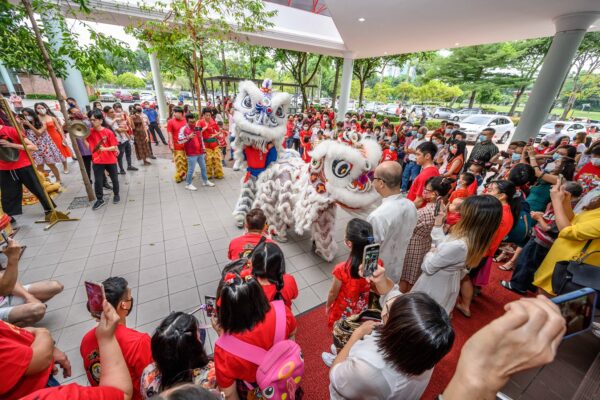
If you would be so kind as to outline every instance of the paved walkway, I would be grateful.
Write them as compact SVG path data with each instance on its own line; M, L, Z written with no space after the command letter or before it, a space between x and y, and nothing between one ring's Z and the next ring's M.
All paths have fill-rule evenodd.
M162 319L172 311L189 311L198 306L206 295L214 295L221 268L227 263L227 249L230 239L243 233L235 225L231 213L238 194L240 174L226 167L224 180L217 181L214 188L200 187L196 193L185 190L183 184L175 184L172 178L173 166L169 160L159 158L150 166L120 177L122 203L115 205L110 201L100 210L92 211L91 207L72 210L71 215L80 219L73 222L62 222L48 231L33 222L42 215L40 205L27 206L18 220L21 227L15 238L28 247L19 266L20 279L24 284L50 278L59 280L65 287L64 291L49 302L46 316L38 325L50 329L59 348L67 352L73 366L73 377L69 380L87 384L79 351L82 336L95 325L85 307L86 296L83 284L85 280L100 281L110 276L121 276L127 279L136 305L127 320L129 326L151 334ZM342 241L348 215L340 211L335 236L340 245L334 264L325 262L311 253L311 241L306 237L292 236L289 242L281 245L286 257L287 271L295 275L300 291L293 310L297 315L326 301L333 265L347 257L347 250ZM73 162L70 174L64 176L66 190L55 199L59 209L65 211L75 196L86 196L77 165ZM211 329L209 335L211 352L215 335ZM205 315L198 313L198 317L203 320Z

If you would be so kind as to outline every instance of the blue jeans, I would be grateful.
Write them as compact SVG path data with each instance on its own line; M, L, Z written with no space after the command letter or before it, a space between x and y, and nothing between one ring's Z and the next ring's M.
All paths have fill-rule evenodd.
M402 186L401 190L404 192L408 191L409 185L418 175L421 171L421 167L414 161L409 161L406 165L402 177Z
M200 166L201 174L203 182L208 182L205 159L205 154L195 156L187 156L188 164L186 179L186 182L188 185L192 183L193 173L194 173L196 162Z

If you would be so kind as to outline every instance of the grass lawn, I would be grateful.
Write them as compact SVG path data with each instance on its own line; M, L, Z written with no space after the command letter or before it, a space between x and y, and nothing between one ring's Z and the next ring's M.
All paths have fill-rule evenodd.
M575 110L573 114L578 118L589 118L595 120L600 120L600 111L587 111ZM491 108L497 110L497 112L508 112L510 109L510 105L483 105L484 108ZM561 108L554 108L551 114L559 116L562 115L563 109ZM516 111L522 112L524 107L518 107Z

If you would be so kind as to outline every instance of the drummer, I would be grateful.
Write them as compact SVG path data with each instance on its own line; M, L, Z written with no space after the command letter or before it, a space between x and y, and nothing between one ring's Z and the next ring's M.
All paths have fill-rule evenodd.
M38 198L46 213L51 212L51 206L48 201L43 189L20 140L19 135L16 129L6 125L0 117L0 186L1 194L0 198L3 211L11 217L11 223L15 223L14 216L22 214L23 184L35 196ZM37 146L24 136L24 141L27 146L27 149L31 152L38 150Z

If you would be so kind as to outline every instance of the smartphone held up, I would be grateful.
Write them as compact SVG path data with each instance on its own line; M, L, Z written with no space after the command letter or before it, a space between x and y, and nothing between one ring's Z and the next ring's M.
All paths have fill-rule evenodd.
M585 288L579 290L564 294L551 299L554 303L558 305L562 315L566 321L567 329L564 338L568 338L590 329L594 320L594 311L597 298L597 294L595 290L591 288Z
M363 253L363 277L367 278L368 277L372 276L374 272L377 268L378 264L380 249L380 243L376 243L365 246Z
M88 300L87 305L89 312L96 318L100 318L103 310L103 302L105 298L104 286L100 283L85 281L85 287Z

